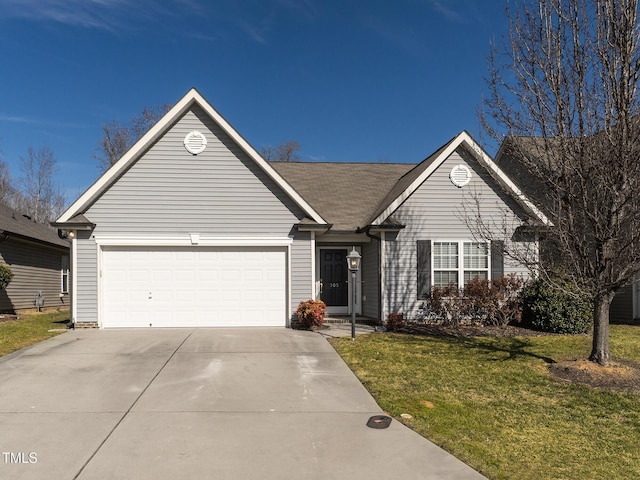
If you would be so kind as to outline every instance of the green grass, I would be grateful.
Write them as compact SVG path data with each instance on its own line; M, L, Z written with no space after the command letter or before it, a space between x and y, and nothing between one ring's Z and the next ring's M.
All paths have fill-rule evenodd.
M354 343L348 338L334 339L333 345L386 412L492 479L565 479L572 480L605 478L609 480L640 478L640 394L612 392L556 380L548 374L548 362L588 356L590 349L590 336L551 336L508 338L460 338L417 336L397 334L375 334L358 337ZM613 325L611 329L612 356L640 362L640 327ZM411 414L411 419L400 419L403 413Z
M69 311L62 311L58 312L44 312L21 315L19 320L4 321L0 322L0 357L17 350L21 349L62 333L61 331L48 331L54 329L62 329L66 327L66 323L69 319Z

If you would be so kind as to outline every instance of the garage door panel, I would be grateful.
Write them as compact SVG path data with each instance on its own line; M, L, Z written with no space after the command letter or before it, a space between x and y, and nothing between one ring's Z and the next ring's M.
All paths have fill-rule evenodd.
M154 327L213 326L284 326L286 321L286 252L284 248L159 248L151 249L128 247L108 247L103 250L102 264L103 268L102 296L103 325L107 327L148 327L150 322Z

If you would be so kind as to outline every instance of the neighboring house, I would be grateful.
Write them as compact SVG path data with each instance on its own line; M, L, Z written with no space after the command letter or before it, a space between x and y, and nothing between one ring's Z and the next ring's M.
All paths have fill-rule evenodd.
M13 313L23 310L37 308L35 300L39 292L43 300L43 308L69 306L69 264L70 242L59 238L56 229L35 222L28 217L0 204L0 260L11 268L14 277L6 289L0 292L0 313Z
M499 167L540 210L548 213L553 201L544 186L531 174L522 165L518 158L518 154L514 153L513 145L517 145L515 151L521 152L526 151L534 158L544 155L545 141L537 137L506 137L495 156L495 162ZM620 289L612 301L610 309L610 321L620 323L631 323L640 321L640 274L636 274L631 284ZM542 255L542 261L558 263L557 255L545 248L544 240L541 245Z
M402 312L409 317L416 314L431 286L463 282L475 275L490 279L505 273L527 274L524 269L503 259L500 239L491 245L473 238L462 212L465 197L480 197L484 214L502 217L506 212L515 228L533 216L538 222L547 220L519 191L466 132L462 132L418 165L347 163L269 163L195 90L190 91L59 218L55 225L72 238L72 318L78 327L267 326L289 326L299 302L313 297L325 300L330 314L347 314L353 311L378 321L386 319L390 312ZM353 304L345 257L353 247L363 256Z

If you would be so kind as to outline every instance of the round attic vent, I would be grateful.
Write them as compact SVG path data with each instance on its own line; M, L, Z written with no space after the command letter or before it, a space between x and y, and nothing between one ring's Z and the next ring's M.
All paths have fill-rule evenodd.
M466 185L470 182L471 178L471 172L469 168L465 165L460 164L453 167L451 171L449 176L452 183L456 186L460 188Z
M206 149L207 143L206 137L201 133L197 131L192 131L185 136L184 141L184 146L188 152L194 155L201 153Z

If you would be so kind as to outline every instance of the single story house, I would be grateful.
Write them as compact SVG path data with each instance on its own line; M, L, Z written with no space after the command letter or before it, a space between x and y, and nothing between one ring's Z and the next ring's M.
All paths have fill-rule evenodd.
M49 226L37 223L30 218L0 203L0 261L11 269L14 277L7 288L0 291L0 313L14 313L39 307L69 307L69 263L70 241L59 238L57 230ZM38 306L37 296L42 304Z
M524 196L466 131L458 134L419 164L268 162L193 88L150 129L129 151L68 208L54 224L72 240L72 318L77 327L289 326L300 301L318 297L327 303L330 315L356 313L382 322L393 312L415 315L431 285L460 284L476 275L491 279L506 273L527 274L524 268L503 258L501 240L492 243L474 239L463 213L464 197L480 198L485 216L509 217L515 228L532 218L545 223L546 217ZM354 247L362 257L354 303L345 257Z

